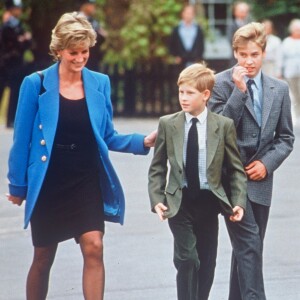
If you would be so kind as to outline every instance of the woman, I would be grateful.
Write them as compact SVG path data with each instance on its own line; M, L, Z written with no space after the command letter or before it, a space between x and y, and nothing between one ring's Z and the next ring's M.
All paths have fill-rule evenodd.
M155 132L146 137L137 134L121 135L114 130L112 122L112 108L110 100L110 84L107 76L84 68L89 56L89 48L95 45L95 32L85 17L77 13L67 13L62 16L53 30L50 51L57 63L42 72L43 76L35 73L25 78L21 87L15 126L14 140L9 159L9 192L8 199L13 203L19 205L26 199L25 218L25 229L30 222L35 255L27 279L27 299L45 299L47 294L50 269L52 265L59 242L73 238L80 244L84 262L83 273L83 291L85 299L103 299L104 285L103 244L104 220L123 223L124 213L124 197L120 183L108 156L108 150L140 154L147 154L155 139Z
M282 44L282 55L283 77L285 78L289 85L291 93L292 93L293 107L295 118L294 122L297 122L300 116L300 19L293 19L290 23L289 28L290 36L285 38Z

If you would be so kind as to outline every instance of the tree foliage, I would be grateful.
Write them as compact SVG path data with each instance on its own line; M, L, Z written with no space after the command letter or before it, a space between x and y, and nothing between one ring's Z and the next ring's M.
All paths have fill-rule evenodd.
M106 49L105 62L111 65L117 64L126 68L132 68L136 62L152 62L157 59L165 60L168 58L167 41L167 37L170 35L173 28L178 22L180 12L182 8L183 2L174 0L154 0L150 1L146 0L132 0L131 2L124 21L120 29L110 31L110 37L106 44Z
M300 0L257 0L253 1L250 1L253 3L254 9L253 11L255 15L258 19L268 18L276 16L284 15L288 14L291 15L300 16Z

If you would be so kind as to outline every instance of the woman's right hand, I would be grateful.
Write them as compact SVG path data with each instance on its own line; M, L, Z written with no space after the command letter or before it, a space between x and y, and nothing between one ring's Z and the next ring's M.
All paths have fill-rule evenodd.
M11 194L6 194L6 196L10 202L13 202L11 203L19 206L21 206L24 199L20 197L9 195Z

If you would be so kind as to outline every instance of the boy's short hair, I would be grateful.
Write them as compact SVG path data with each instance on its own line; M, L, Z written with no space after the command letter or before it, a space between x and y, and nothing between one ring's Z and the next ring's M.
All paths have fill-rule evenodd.
M256 22L252 22L239 28L235 33L233 37L232 43L232 47L235 52L238 48L245 45L246 43L250 41L255 42L264 52L265 50L267 41L267 37L265 31L264 25L260 23Z
M207 89L211 92L214 86L215 80L214 71L206 67L207 66L203 63L195 63L185 68L180 74L177 83L178 86L185 84L189 85L195 88L200 92L202 92Z

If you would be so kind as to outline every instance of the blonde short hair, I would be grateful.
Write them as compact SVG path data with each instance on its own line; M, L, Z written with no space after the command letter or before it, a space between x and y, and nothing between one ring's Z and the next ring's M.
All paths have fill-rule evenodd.
M235 33L233 37L232 43L232 47L235 52L238 48L244 45L248 42L251 41L255 43L264 51L265 51L267 41L267 37L265 31L264 25L260 23L256 22L252 22L239 28Z
M50 55L52 55L56 61L58 60L57 51L69 48L75 47L81 44L85 44L91 47L95 45L96 41L96 33L90 23L87 19L83 14L76 12L71 13L67 13L63 14L52 31L51 41L50 46Z
M214 71L206 67L207 66L203 63L196 63L189 66L182 71L179 76L177 83L178 86L185 84L189 85L195 88L200 92L202 92L205 90L209 90L211 93L214 86L215 80Z

